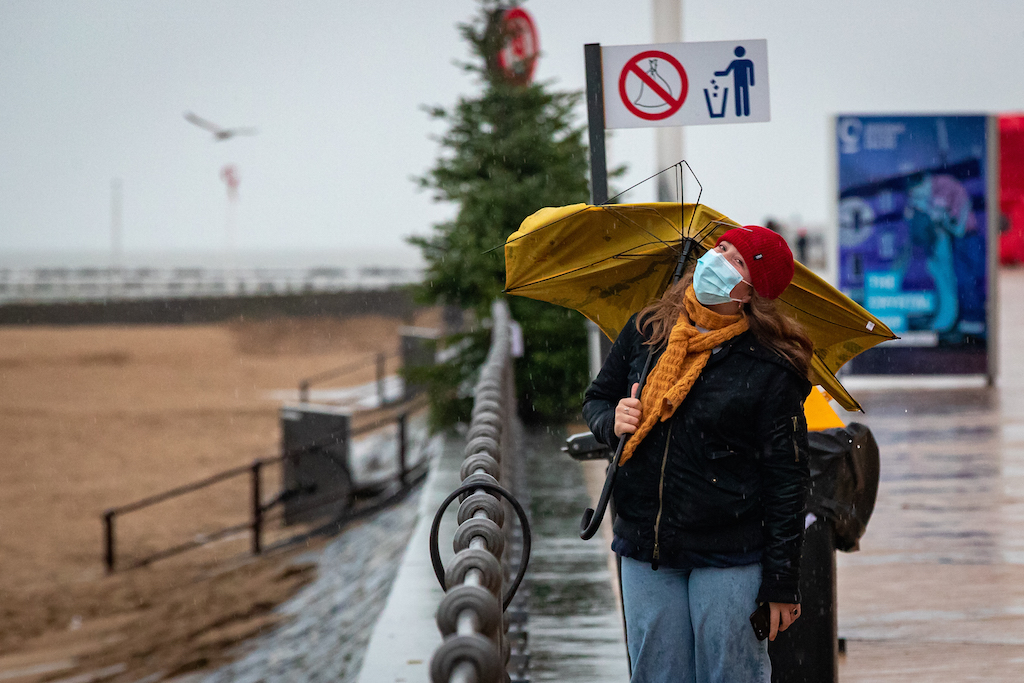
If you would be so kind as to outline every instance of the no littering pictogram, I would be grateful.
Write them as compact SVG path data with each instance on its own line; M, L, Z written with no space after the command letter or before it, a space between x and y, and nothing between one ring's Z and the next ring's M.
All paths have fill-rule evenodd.
M539 41L536 27L531 16L522 7L513 7L502 14L501 21L504 43L496 55L499 68L509 82L519 85L525 85L531 82L539 52Z
M688 91L688 80L686 72L681 63L674 56L662 51L650 50L639 53L627 61L621 72L619 80L619 93L624 106L634 115L644 120L655 121L667 118L678 112L686 99Z

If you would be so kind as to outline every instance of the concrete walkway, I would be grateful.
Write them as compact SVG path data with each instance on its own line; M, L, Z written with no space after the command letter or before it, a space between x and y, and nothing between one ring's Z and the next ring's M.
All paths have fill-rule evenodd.
M893 383L870 391L858 390L856 378L846 383L865 407L866 415L843 417L869 425L880 445L881 479L877 506L858 553L838 553L838 612L840 636L847 638L847 655L840 660L840 680L844 683L895 681L1024 681L1024 351L1024 270L1001 272L1000 377L994 388L910 390Z
M591 505L584 477L584 467L559 450L564 443L563 433L533 432L524 439L531 504L534 549L527 577L530 589L528 630L531 655L530 675L533 682L548 681L590 683L620 683L629 679L622 618L612 585L615 580L608 563L609 543L601 534L587 542L579 538L579 522L583 510Z

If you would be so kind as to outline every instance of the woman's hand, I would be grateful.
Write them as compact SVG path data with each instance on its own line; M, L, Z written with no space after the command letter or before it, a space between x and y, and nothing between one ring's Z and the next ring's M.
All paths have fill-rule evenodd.
M626 434L632 434L636 431L641 419L642 413L641 402L636 396L640 384L634 383L631 389L631 393L630 397L621 399L618 404L615 410L614 431L615 435L620 437Z
M801 612L801 608L799 604L782 603L770 602L770 627L769 640L774 641L778 633L786 630L794 622L799 618Z

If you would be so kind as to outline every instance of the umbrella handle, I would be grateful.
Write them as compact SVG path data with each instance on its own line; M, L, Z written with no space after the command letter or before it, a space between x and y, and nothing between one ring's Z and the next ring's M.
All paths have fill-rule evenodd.
M620 438L614 458L608 469L604 485L595 509L589 508L585 509L580 522L580 537L584 540L589 540L595 535L600 526L606 511L626 439L626 434Z
M582 516L580 526L580 537L584 540L588 540L595 535L603 519L608 504L623 450L629 434L623 434L620 438L612 463L608 469L605 482L597 504L596 509L586 508ZM645 364L638 382L637 398L641 394L650 371L655 349L651 346Z

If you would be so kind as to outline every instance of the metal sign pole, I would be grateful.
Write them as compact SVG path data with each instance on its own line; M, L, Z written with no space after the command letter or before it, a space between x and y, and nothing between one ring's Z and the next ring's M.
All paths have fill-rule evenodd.
M601 44L594 43L584 45L586 87L591 177L591 204L596 206L605 203L608 197L607 171L605 145L605 126L601 52Z
M586 90L591 178L591 204L596 206L605 203L608 199L607 167L605 145L605 125L601 46L597 43L584 45ZM596 377L611 347L611 343L593 322L587 320L590 375Z
M591 204L595 206L605 203L608 199L607 166L605 144L605 125L601 47L599 43L584 45L586 87L591 178ZM611 348L611 341L598 329L596 324L587 320L588 340L591 376L596 377ZM616 571L620 597L622 593L621 580L621 562L617 561ZM620 603L624 640L628 640L626 629L624 609ZM626 654L631 675L632 667L627 648ZM614 508L610 511L614 518Z

